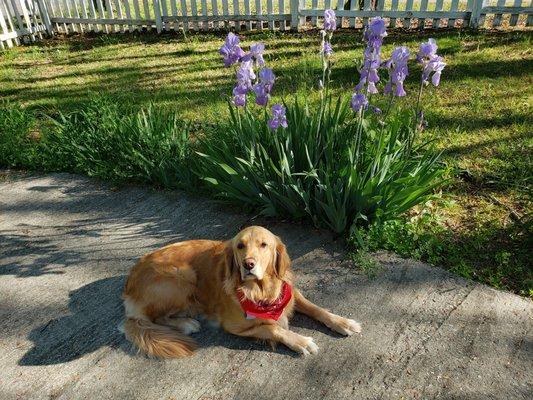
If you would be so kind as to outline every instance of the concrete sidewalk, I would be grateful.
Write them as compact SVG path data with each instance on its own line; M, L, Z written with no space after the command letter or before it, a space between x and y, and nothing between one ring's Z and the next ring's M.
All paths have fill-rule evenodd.
M533 303L527 299L464 280L438 268L384 254L377 255L384 268L371 280L345 261L342 247L326 233L294 224L259 221L284 239L294 262L300 287L309 298L337 313L362 322L363 334L344 339L301 315L292 321L294 331L313 337L320 348L317 356L302 358L281 347L273 352L267 345L229 335L206 326L195 337L201 348L193 358L169 361L152 360L135 354L116 328L123 315L120 295L126 274L140 255L170 242L196 238L229 238L250 220L236 210L178 192L160 192L138 187L117 188L85 178L64 174L31 176L2 172L0 178L0 399L298 399L533 399Z

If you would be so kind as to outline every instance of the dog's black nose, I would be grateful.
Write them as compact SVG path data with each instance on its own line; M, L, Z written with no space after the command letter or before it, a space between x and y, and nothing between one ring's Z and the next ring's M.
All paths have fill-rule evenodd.
M255 264L255 260L251 259L247 259L245 260L244 261L244 268L248 270L252 270L254 268Z

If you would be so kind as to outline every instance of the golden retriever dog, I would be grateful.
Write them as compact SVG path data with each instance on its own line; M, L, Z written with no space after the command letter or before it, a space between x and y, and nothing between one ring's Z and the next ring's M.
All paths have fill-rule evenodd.
M293 274L290 260L285 246L279 238L266 229L258 226L252 226L241 231L230 241L193 240L172 244L144 256L133 268L126 283L123 294L126 317L124 328L125 336L145 353L158 357L173 358L191 355L196 347L194 341L187 336L200 330L200 323L191 317L202 316L222 326L226 331L236 335L266 340L272 344L281 343L296 352L306 355L317 353L318 347L311 337L302 336L290 330L288 321L296 310L321 322L331 329L343 335L351 335L361 331L360 323L336 315L310 302L293 285Z

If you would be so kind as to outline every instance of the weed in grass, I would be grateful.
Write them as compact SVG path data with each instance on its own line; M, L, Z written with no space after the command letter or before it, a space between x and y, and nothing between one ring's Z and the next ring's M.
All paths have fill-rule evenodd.
M372 279L376 277L380 272L383 268L381 264L367 251L363 249L359 249L350 254L350 259L354 262L355 266L365 274L368 278Z

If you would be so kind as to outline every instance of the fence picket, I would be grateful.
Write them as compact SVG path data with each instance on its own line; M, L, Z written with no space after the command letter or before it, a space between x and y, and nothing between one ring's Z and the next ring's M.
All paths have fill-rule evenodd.
M233 0L233 15L235 16L240 15L239 6L239 1L237 0ZM241 23L238 19L237 21L237 17L234 17L235 30L238 32L241 30Z
M502 15L503 14L499 13L494 16L492 25L493 27L497 27L501 25ZM499 7L503 7L505 4L505 0L498 0L497 2L497 6Z
M426 11L427 9L428 4L428 0L422 0L420 8L420 11ZM419 18L418 21L418 29L424 29L425 27L425 18Z
M95 1L93 0L88 0L89 8L89 13L91 18L95 20L97 20L96 13L95 5ZM99 32L100 30L99 26L95 23L93 26L94 33L95 32Z
M149 5L148 0L143 0L144 16L144 18L142 19L148 20L151 18L150 13ZM151 29L151 25L147 24L146 26L149 31Z
M343 11L344 9L344 0L337 0L337 8L336 6L337 13L335 14L338 14L338 11ZM340 28L342 27L344 18L341 16L339 16L336 18L338 27Z
M256 29L262 30L263 28L262 21L259 17L263 15L262 14L262 7L261 0L257 0L255 1L256 9L256 17L258 17L257 19L256 22Z
M197 16L197 7L196 0L191 0L191 16ZM193 29L193 30L197 31L199 28L199 24L196 19L196 21L193 21L192 25Z
M6 0L4 5L5 7L8 24L10 25L11 31L21 30L24 28L24 24L21 17L20 13L16 12L17 8L17 4L16 0L10 0L11 2L12 10L14 11L16 22L17 20L17 26L13 25L12 22L14 20Z
M228 0L222 0L222 4L223 12L224 15L229 15L229 11ZM229 21L225 19L224 24L225 29L228 29L229 27Z
M124 3L125 9L126 19L131 20L132 18L131 5L129 0L125 0ZM134 25L130 23L128 26L128 32L130 33L134 31L135 29Z
M410 16L403 19L402 27L405 28L409 29L411 26L411 18ZM405 11L409 12L409 11L413 10L413 0L407 0Z
M220 27L220 22L216 21L217 18L219 14L218 11L218 4L217 0L212 0L212 13L215 18L213 19L217 22L213 22L213 29L218 30Z
M28 10L27 4L25 0L21 1L20 1L19 5L20 5L23 16L24 22L26 26L26 28L30 33L30 39L35 42L35 36L33 32L33 29ZM17 14L16 12L16 8L14 8L15 13ZM23 28L22 24L20 28Z
M98 12L101 20L105 18L105 13L102 0L96 0ZM106 32L104 33L109 33L109 26L106 24L102 24L102 29ZM63 16L63 14L60 15Z
M81 18L80 15L78 7L77 2L76 0L71 0L72 7L73 13L74 18L78 19ZM78 24L77 23L79 32L83 33L83 26L82 24Z
M510 27L511 26L516 26L517 24L519 15L517 14L511 14L509 22ZM522 3L522 0L514 0L513 7L520 7Z
M115 0L115 8L117 16L117 17L119 20L123 20L125 19L122 5L122 0ZM120 24L119 27L120 32L123 33L125 32L125 26L124 24ZM127 1L129 0L125 0L123 1Z
M391 11L396 11L398 8L398 0L392 0L391 7ZM395 26L396 28L396 18L391 18L390 21L390 26L394 28Z
M79 5L81 9L81 12L79 13L81 17L87 19L88 16L87 13L85 2L85 0L77 0L81 3ZM87 26L88 31L90 31L92 30L92 26L93 25L89 24ZM81 27L81 24L80 25Z
M452 0L450 11L456 11L458 10L459 0ZM452 18L449 18L447 23L447 27L452 27L452 29L455 25L456 19Z
M363 9L365 11L370 11L371 9L371 5L370 0L364 0L364 4ZM363 26L367 26L368 22L368 17L363 17Z
M441 18L434 18L432 24L432 28L439 28L440 26ZM443 4L443 0L437 0L436 4L435 11L442 11Z
M183 19L182 26L182 27L185 33L186 32L189 30L188 14L187 7L185 0L181 0L181 11Z
M44 38L43 37L42 28L44 21L42 23L40 20L40 14L37 10L37 0L29 0L29 2L28 6L30 7L31 15L32 22L36 32L37 32L37 37L40 39Z
M267 3L267 7L268 23L269 29L273 30L274 28L274 23L272 18L273 10L273 4L272 0L268 0Z
M9 7L7 0L4 4L5 15L7 19L9 28L11 33L15 33L14 41L16 45L20 45L20 44L25 42L26 38L24 37L20 38L23 40L19 40L19 34L16 32L23 31L24 27L19 13L15 12L15 7L13 10L13 15ZM19 26L16 26L14 21L16 18Z
M286 22L283 16L284 13L285 15L285 7L284 0L279 0L279 17L280 15L279 24L279 28L282 32L283 31L286 29Z
M318 9L318 0L312 0L312 9L314 10ZM317 17L315 16L311 18L311 19L312 24L315 28L317 24Z
M244 14L249 17L251 16L250 0L244 0ZM245 25L249 31L250 30L252 29L252 23L251 19L247 21Z
M160 0L161 12L161 17L169 17L168 8L167 0ZM162 24L164 30L169 30L170 23L167 20L166 22ZM126 2L129 0L125 0Z
M57 12L54 3L56 2L53 0L44 0L48 2L48 8L51 12L49 16L51 17L57 15ZM54 23L53 26L59 33L60 29L60 25L58 23Z
M204 17L204 21L202 24L202 28L205 32L206 31L209 29L209 20L207 16L207 0L202 0L201 2L202 16Z
M105 10L107 11L107 15L108 19L112 19L114 18L113 11L112 9L110 0L105 0ZM115 32L115 27L114 25L110 25L109 27L109 31L111 32Z

